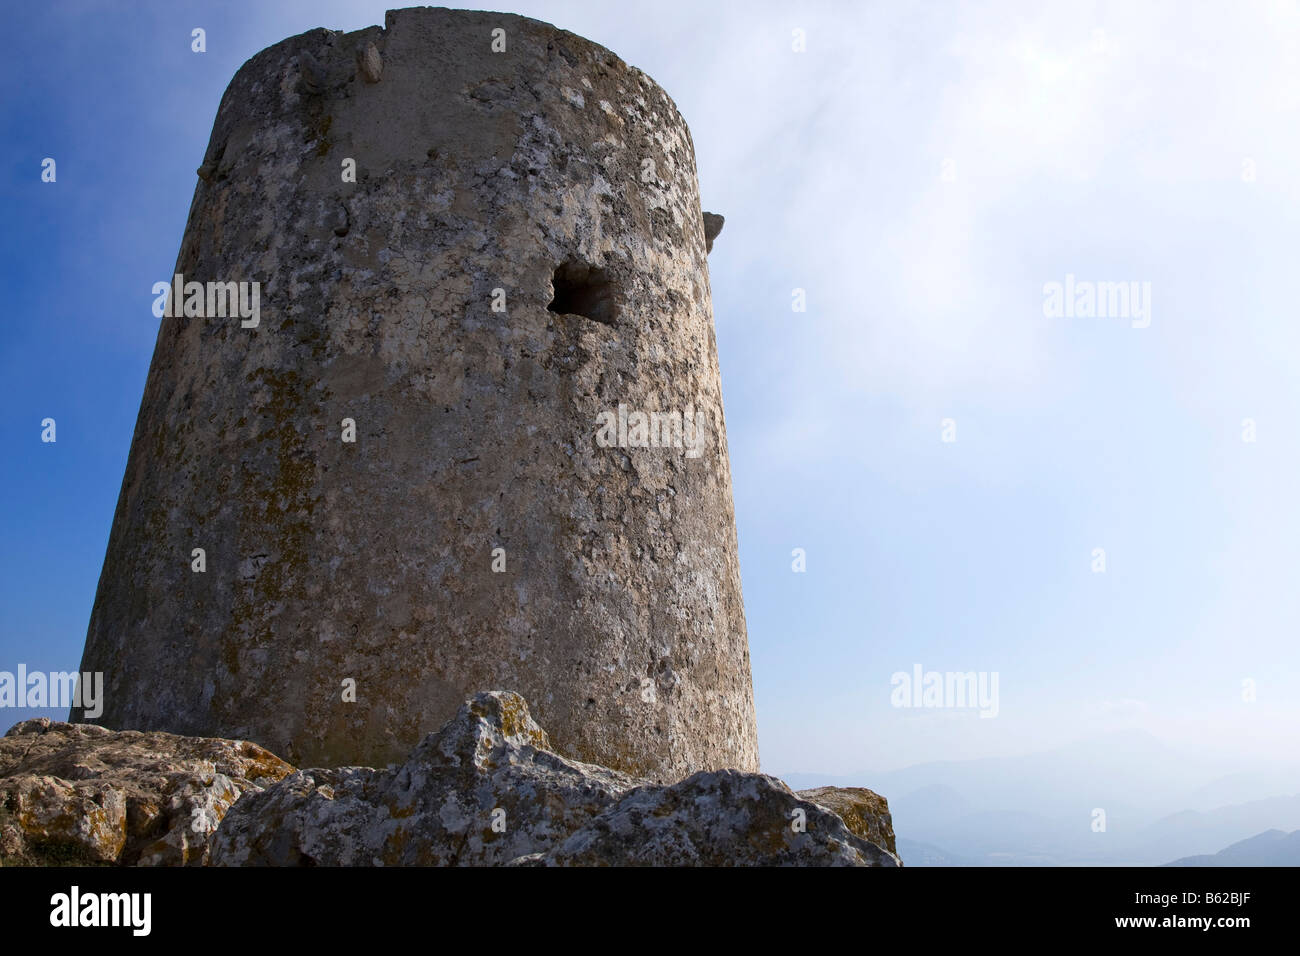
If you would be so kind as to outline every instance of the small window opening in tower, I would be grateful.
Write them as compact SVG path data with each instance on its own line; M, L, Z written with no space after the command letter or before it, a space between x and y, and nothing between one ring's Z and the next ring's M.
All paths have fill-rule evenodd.
M608 325L614 325L616 321L615 285L605 270L592 267L580 261L568 260L555 269L553 280L554 298L547 307L552 312L577 315Z

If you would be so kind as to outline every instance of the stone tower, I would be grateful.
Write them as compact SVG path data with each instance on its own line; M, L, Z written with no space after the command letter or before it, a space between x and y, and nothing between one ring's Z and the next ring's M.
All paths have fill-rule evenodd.
M756 730L702 215L691 135L671 99L647 76L588 40L520 16L423 8L388 12L385 25L347 34L318 29L265 49L239 69L220 105L175 268L178 279L159 332L88 631L82 670L105 672L105 726L253 739L299 765L381 764L398 759L477 690L520 691L563 753L665 781L704 768L758 769ZM223 311L226 283L246 283L245 312Z

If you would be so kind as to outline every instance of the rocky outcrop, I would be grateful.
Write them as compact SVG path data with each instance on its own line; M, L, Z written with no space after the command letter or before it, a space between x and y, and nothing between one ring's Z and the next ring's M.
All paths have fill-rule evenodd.
M516 861L516 865L575 866L900 866L897 856L851 831L839 817L823 807L800 798L775 777L736 771L700 772L673 786L647 786L634 790L548 852Z
M488 692L469 699L448 724L423 739L402 763L382 770L360 767L296 770L251 742L132 732L38 720L16 725L0 742L0 862L263 866L515 865L520 866L898 866L887 802L871 791L825 788L796 794L774 777L734 770L702 771L668 786L559 756L518 693Z
M0 862L24 864L99 864L200 865L206 863L210 838L229 808L245 793L279 780L294 769L266 750L250 742L176 736L164 733L115 732L93 725L60 723L43 718L18 723L0 741Z
M672 786L658 785L557 755L518 694L494 692L474 696L442 730L427 737L400 767L382 771L359 768L302 771L240 801L225 819L214 841L212 857L216 865L663 865L899 865L896 854L860 835L827 808L797 795L774 777L737 771L700 772ZM865 823L869 807L859 806L861 833L891 833L888 821Z
M805 800L818 804L834 813L858 836L897 855L897 851L891 816L886 798L866 788L850 788L823 787L798 791L798 796Z
M213 863L219 865L500 865L520 856L550 849L640 782L604 768L568 760L551 752L548 736L533 720L523 699L514 693L482 693L465 703L452 721L420 743L401 766L386 770L351 768L301 771L239 803L225 820L214 844Z

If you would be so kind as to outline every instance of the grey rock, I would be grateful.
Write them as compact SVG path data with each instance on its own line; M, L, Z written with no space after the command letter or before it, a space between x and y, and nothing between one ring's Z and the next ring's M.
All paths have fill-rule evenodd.
M852 832L898 856L891 815L885 798L866 788L821 787L798 791L798 797L829 809L843 820Z
M514 861L514 865L566 866L900 866L896 855L852 832L838 816L818 804L803 800L775 777L736 771L700 772L673 786L646 786L631 792L550 851Z
M472 697L448 725L422 742L401 766L385 770L358 768L300 771L264 791L246 796L226 815L212 844L213 865L483 865L552 866L617 865L691 866L754 865L900 865L895 855L857 834L829 809L801 798L774 777L731 770L699 773L672 786L651 784L597 766L580 764L547 751L550 743L519 695L494 691Z
M262 50L237 72L221 102L174 270L191 282L260 282L260 324L252 329L229 317L162 319L87 634L82 670L105 673L103 726L255 740L299 767L396 763L479 689L507 686L525 695L560 755L668 783L701 769L759 767L727 448L695 157L689 130L670 97L646 75L594 43L536 20L495 13L422 8L388 12L384 25L345 34L317 29ZM700 411L706 425L698 458L677 447L602 447L596 417L622 406L645 413ZM369 84L354 55L369 44L382 51L382 82ZM191 572L191 549L206 549L207 572ZM490 52L493 29L507 30L507 52ZM340 441L342 419L356 421L357 442ZM341 181L342 160L356 160L357 183ZM495 548L505 549L505 571L492 571ZM494 289L504 290L506 312L493 311Z
M346 236L350 230L350 216L345 205L340 204L335 217L334 234L340 238Z
M559 756L519 694L487 691L467 700L451 722L421 742L402 764L383 769L348 767L297 771L265 750L247 742L132 732L38 720L18 724L0 742L0 863L327 866L481 865L548 866L671 866L900 865L893 848L887 803L871 791L822 788L808 801L774 777L732 770L701 772L668 787ZM826 807L842 805L848 822Z
M382 60L378 49L372 41L357 46L356 51L357 69L364 81L371 84L378 83L382 76Z
M210 838L225 814L240 796L280 780L294 769L258 745L242 741L182 737L163 733L114 732L98 726L67 724L43 718L18 723L0 741L0 860L21 864L66 863L94 864L201 865L207 862Z
M308 50L304 50L299 53L298 62L300 81L300 90L310 95L316 95L322 93L329 85L328 71Z
M550 752L547 736L531 717L521 696L506 692L490 692L474 696L442 730L427 737L401 766L385 770L350 768L299 771L272 788L240 801L222 823L212 853L213 865L493 865L548 849L641 781L598 767L570 761Z

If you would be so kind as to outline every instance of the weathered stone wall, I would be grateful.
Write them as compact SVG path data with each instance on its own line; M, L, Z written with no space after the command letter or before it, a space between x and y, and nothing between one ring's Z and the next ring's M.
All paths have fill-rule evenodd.
M82 670L106 671L104 726L252 739L298 764L380 764L399 759L475 690L506 687L526 695L561 753L661 780L706 768L757 769L755 722L702 218L691 137L672 101L651 79L595 44L541 22L499 14L412 8L388 13L385 26L344 34L318 29L267 48L240 69L221 102L175 269L189 281L259 281L260 324L246 329L238 318L163 318L88 631ZM699 458L676 448L601 447L596 417L623 404L631 411L706 410L708 424ZM206 549L206 572L192 570L193 548ZM356 421L356 442L341 441L344 418ZM344 159L356 160L356 183L343 182ZM343 681L356 680L356 702L344 701ZM504 548L505 571L492 570L494 548ZM504 29L505 52L492 51L495 30ZM504 290L505 311L493 311L494 289Z

